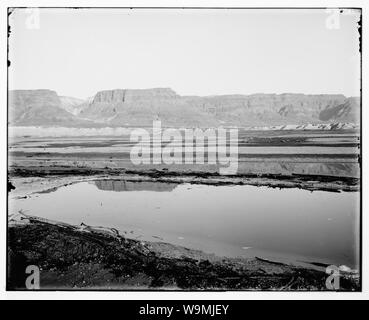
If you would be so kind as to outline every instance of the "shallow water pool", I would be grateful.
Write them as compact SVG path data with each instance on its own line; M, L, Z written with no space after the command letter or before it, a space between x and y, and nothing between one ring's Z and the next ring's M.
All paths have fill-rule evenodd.
M61 187L55 191L47 193L33 194L29 198L9 201L10 214L21 210L28 214L73 224L83 223L96 226L114 227L126 236L142 240L168 242L224 256L262 257L284 261L299 262L306 261L340 265L344 264L352 268L358 268L359 248L359 193L333 193L321 191L312 192L298 189L274 189L265 187L245 186L217 186L147 182L134 182L118 180L95 180Z

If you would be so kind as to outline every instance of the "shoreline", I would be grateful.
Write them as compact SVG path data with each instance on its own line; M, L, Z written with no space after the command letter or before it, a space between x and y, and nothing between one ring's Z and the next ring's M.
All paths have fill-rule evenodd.
M312 191L347 192L355 192L360 190L360 179L355 177L343 177L323 175L292 174L288 175L280 174L251 174L221 175L213 172L203 171L173 171L166 168L160 169L133 170L131 169L97 168L62 166L25 167L18 165L9 168L8 174L10 179L31 178L43 178L54 179L65 178L71 181L77 181L81 179L95 180L100 179L122 180L140 182L145 181L171 183L184 184L182 183L201 184L218 186L223 185L244 185L261 186L275 188L297 188Z
M9 257L8 262L9 280L8 285L10 289L24 289L24 264L33 264L41 266L41 290L64 289L91 290L95 289L142 290L326 290L325 281L328 276L325 272L325 266L318 262L307 262L308 266L300 266L269 260L262 256L251 258L232 258L220 257L170 243L143 241L132 239L119 235L101 233L86 225L73 226L62 223L54 224L34 216L28 224L9 224L8 235ZM32 194L52 192L61 187L81 182L96 180L122 180L132 182L144 182L182 184L199 184L215 186L228 186L246 185L279 189L296 188L310 191L341 192L360 192L360 180L356 167L361 163L340 162L336 159L313 163L295 162L294 158L288 158L280 163L269 162L269 158L265 157L259 161L243 163L237 175L219 175L217 166L164 166L143 166L135 167L124 161L118 161L111 156L99 161L87 158L67 158L60 160L46 153L29 157L10 156L8 170L8 200L26 198ZM341 281L343 291L360 291L360 273L354 273L343 270Z
M23 289L25 276L23 268L27 265L35 265L40 268L41 290L62 289L71 289L90 290L94 288L128 290L132 289L167 290L278 290L327 290L325 286L326 273L322 271L287 264L258 257L252 258L226 258L171 244L136 240L124 237L114 229L101 227L92 227L83 224L76 226L27 215L21 213L9 218L8 239L9 243L8 254L8 290ZM341 291L359 291L359 277L356 273L344 272L341 276Z

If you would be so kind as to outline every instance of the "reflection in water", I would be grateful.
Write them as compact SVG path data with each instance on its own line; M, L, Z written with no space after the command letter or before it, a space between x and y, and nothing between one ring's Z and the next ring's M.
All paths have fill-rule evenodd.
M114 227L126 236L143 240L168 242L221 255L251 257L266 257L276 261L310 261L337 265L344 264L352 268L357 268L359 253L359 192L334 193L319 191L313 192L297 189L278 189L250 186L216 186L183 184L175 185L157 183L113 181L83 182L62 187L52 193L36 194L26 199L20 199L9 202L9 214L22 210L28 214L77 225L83 223L94 226ZM114 192L118 190L129 190L132 192ZM164 190L172 192L155 192Z
M148 191L165 192L169 192L175 189L179 185L175 183L170 183L146 181L142 181L138 182L136 181L114 180L108 179L106 180L98 180L94 181L94 185L95 184L99 190L120 192L123 191Z

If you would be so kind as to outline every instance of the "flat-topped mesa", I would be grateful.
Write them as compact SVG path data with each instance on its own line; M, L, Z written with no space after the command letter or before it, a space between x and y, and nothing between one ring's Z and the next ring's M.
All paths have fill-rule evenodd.
M37 89L35 90L9 90L9 100L10 104L25 104L28 106L32 105L43 106L43 105L50 106L48 105L56 106L60 106L60 100L56 92L52 90L46 89Z
M151 89L119 89L99 91L95 96L92 103L105 103L128 102L126 103L133 102L138 100L161 99L174 99L180 97L172 89L168 88L155 88Z

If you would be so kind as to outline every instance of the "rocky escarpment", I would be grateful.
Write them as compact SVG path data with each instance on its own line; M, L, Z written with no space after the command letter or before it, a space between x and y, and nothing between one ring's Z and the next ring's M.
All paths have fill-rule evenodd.
M137 126L146 125L151 125L153 120L160 119L164 124L171 125L198 126L218 123L212 119L207 112L202 110L195 105L187 103L184 99L169 88L155 88L151 89L133 90L129 89L125 90L121 89L102 91L97 93L91 103L86 103L79 115L80 117L93 120L98 123L103 123L109 126L118 126L133 125Z
M360 106L360 99L355 97L347 98L343 95L310 95L286 93L282 94L227 95L202 97L194 96L181 96L169 88L155 88L153 89L120 89L100 91L94 97L79 104L74 100L57 97L56 93L48 90L16 91L11 92L9 107L12 114L11 122L23 125L46 124L52 123L58 125L63 122L90 121L88 125L95 126L151 126L153 120L161 120L164 126L174 126L201 127L225 125L248 127L257 127L294 125L303 126L338 123L348 123L359 124ZM334 125L329 128L344 128L348 125Z
M323 110L319 115L320 120L325 121L339 121L343 120L349 122L353 122L353 123L357 122L358 117L358 113L360 109L360 102L358 98L347 98L343 103L336 105L332 105Z
M9 123L11 125L39 126L46 125L83 125L86 121L81 120L71 113L63 109L61 100L55 91L42 89L40 90L15 90L9 91L8 99Z
M344 122L359 123L359 98L347 98L342 95L267 94L210 96L204 97L180 96L170 89L164 88L144 90L116 90L102 91L97 94L91 103L85 105L80 115L89 119L106 122L112 125L150 125L152 120L159 119L166 125L185 125L200 126L225 125L252 126L269 126L295 124L301 125L337 122Z
M255 94L253 95L230 95L188 99L188 103L194 104L213 115L218 120L228 123L236 123L243 126L253 126L257 125L262 126L279 125L316 123L337 121L348 122L358 122L358 115L359 109L358 105L354 104L343 95L315 95L293 94ZM327 109L332 109L347 102L349 108L354 116L349 119L344 117L338 118L334 112L323 120L320 115Z
M174 99L179 97L172 89L168 88L156 88L152 89L120 89L99 91L95 96L92 103L116 103L123 102L130 103L136 101L143 100L160 99Z

